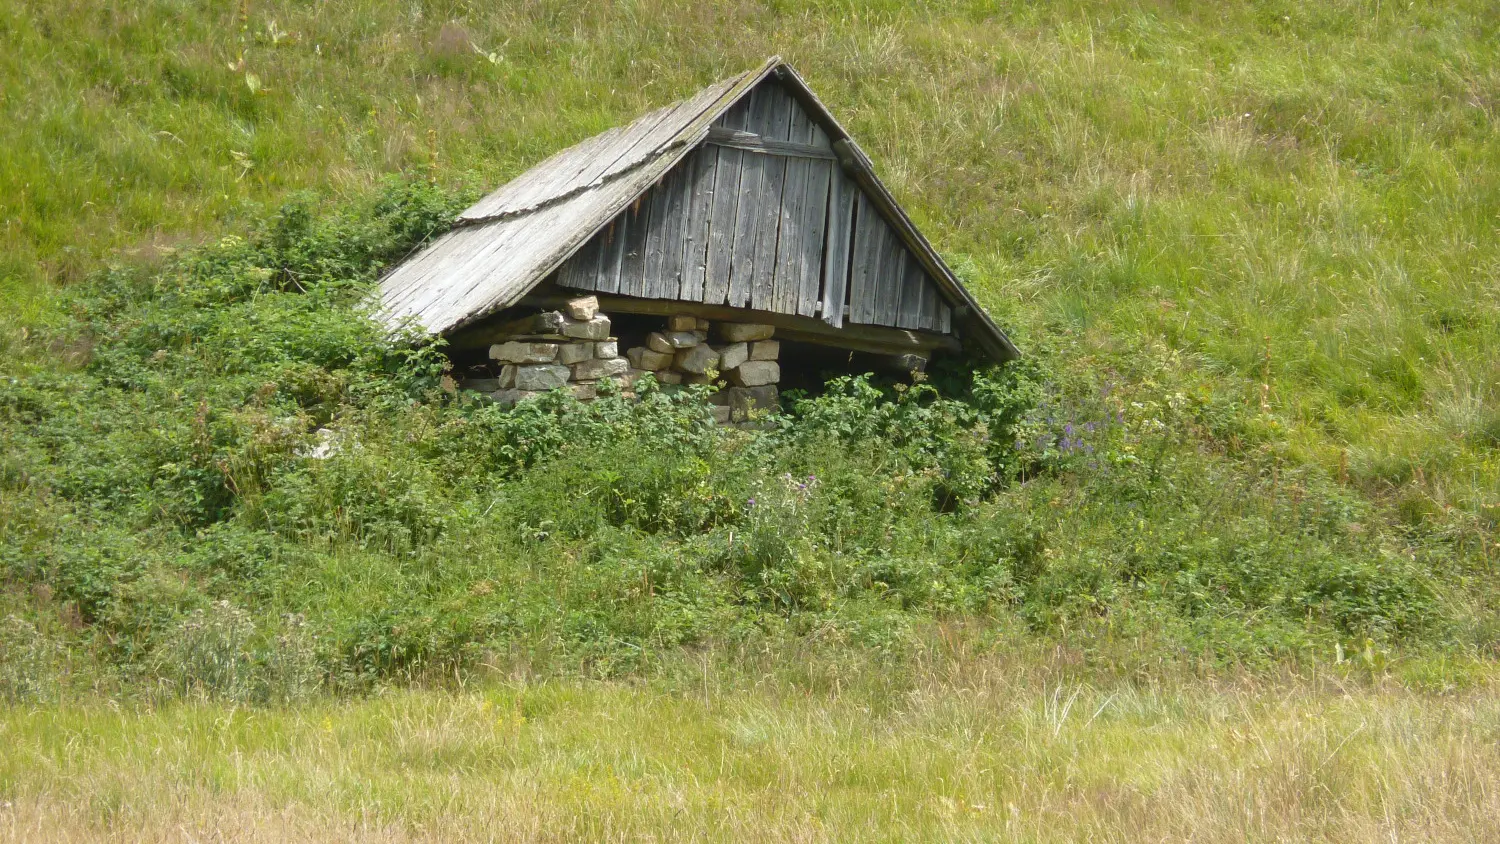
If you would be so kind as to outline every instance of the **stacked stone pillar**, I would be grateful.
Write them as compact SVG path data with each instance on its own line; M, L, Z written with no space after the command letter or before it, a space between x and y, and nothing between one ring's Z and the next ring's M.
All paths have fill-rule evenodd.
M715 419L721 423L750 421L756 409L769 410L779 406L779 341L774 339L774 326L760 324L724 322L713 325L707 320L688 315L676 315L668 318L665 330L649 333L645 345L628 349L626 355L634 371L649 372L662 384L705 384L720 378L729 385L711 397Z
M648 333L645 343L621 354L609 317L599 312L597 298L590 296L569 301L562 310L546 312L507 324L502 340L489 348L489 356L499 368L497 377L468 379L460 386L483 393L498 402L509 405L554 389L567 388L581 401L596 398L600 381L614 379L628 397L637 380L650 373L661 385L707 384L720 379L726 386L711 397L714 418L722 424L751 422L757 410L771 410L779 406L780 348L771 325L728 322L716 323L689 315L669 316L660 330Z

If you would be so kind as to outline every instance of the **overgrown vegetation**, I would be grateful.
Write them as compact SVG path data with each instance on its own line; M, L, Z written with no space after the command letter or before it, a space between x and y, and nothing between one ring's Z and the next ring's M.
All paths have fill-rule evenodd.
M1108 650L1129 641L1142 662L1313 659L1428 645L1491 647L1494 633L1456 592L1482 562L1457 544L1400 532L1333 477L1278 455L1275 415L1200 387L1181 392L1173 355L1135 356L1133 371L1057 371L1048 352L994 371L941 373L930 383L876 385L867 377L840 377L755 432L714 427L701 388L672 392L644 384L639 402L614 395L584 406L559 393L512 410L443 389L441 348L384 334L360 313L377 270L447 222L459 199L424 182L404 182L339 213L315 214L305 199L282 206L251 239L229 238L150 271L116 269L68 292L67 319L46 340L81 352L79 367L42 367L0 383L0 430L9 446L0 461L0 563L6 604L5 695L40 698L72 687L269 701L422 677L461 677L486 664L611 675L651 665L681 646L747 645L789 637L829 638L900 657L914 630L935 618L979 616Z
M1499 19L1488 1L1000 4L978 0L379 2L21 0L0 5L0 742L0 840L160 838L247 840L577 839L1482 840L1495 838L1500 527L1500 131ZM845 379L757 433L715 431L690 393L578 406L556 396L510 413L443 392L441 352L374 333L357 308L374 277L470 198L564 147L775 55L789 58L874 158L884 180L1028 357L1001 372L941 371L921 385Z

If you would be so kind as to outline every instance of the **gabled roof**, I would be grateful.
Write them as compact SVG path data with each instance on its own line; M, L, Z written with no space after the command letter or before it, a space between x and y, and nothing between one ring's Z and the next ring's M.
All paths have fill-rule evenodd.
M875 174L870 161L790 66L775 56L756 69L716 83L691 98L650 113L628 125L612 129L558 153L461 212L455 226L384 277L380 285L377 318L392 328L409 324L431 334L446 334L515 304L708 137L710 126L751 89L774 73L828 135L841 162L949 298L964 337L997 361L1015 358L1019 354L919 232Z

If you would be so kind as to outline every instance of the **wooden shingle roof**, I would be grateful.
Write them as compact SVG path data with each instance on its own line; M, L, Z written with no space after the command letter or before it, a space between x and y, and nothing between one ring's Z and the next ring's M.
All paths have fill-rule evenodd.
M869 160L795 72L775 56L756 69L716 83L688 99L650 113L625 126L611 129L554 155L460 213L454 228L393 269L380 283L376 317L392 329L407 324L431 334L448 334L518 302L708 138L712 124L752 89L773 74L792 93L832 141L839 158L874 205L952 303L956 327L978 350L999 361L1018 357L1016 349L978 305L877 179Z

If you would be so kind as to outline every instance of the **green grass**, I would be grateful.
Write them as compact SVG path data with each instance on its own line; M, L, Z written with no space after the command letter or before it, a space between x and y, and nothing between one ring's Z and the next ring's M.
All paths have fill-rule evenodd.
M1500 328L1494 224L1500 209L1500 145L1493 130L1500 87L1489 4L1263 3L1223 10L1156 4L995 9L983 4L541 4L487 7L460 3L217 4L143 3L115 9L80 3L30 2L0 11L0 31L9 47L0 63L0 274L13 329L48 318L46 284L67 283L104 263L140 261L234 230L256 208L297 188L357 195L383 173L404 172L492 187L556 149L779 52L791 59L876 157L884 174L939 246L966 272L981 298L1033 352L1065 335L1078 365L1156 345L1173 350L1194 370L1251 400L1268 370L1271 405L1288 424L1287 447L1383 497L1415 496L1492 531L1500 494L1494 446L1500 372L1487 344Z
M117 4L27 0L0 6L0 701L0 837L107 838L494 838L1015 838L1021 840L1473 840L1496 836L1493 670L1500 634L1500 236L1500 18L1490 2L1185 4L793 3L148 2ZM919 389L896 402L846 385L767 436L712 433L693 404L658 395L648 409L556 402L516 415L451 400L436 389L439 359L378 338L348 310L376 273L460 203L568 145L775 54L788 57L859 140L913 216L1028 356L946 403ZM326 426L348 446L327 462L299 457ZM1089 428L1089 454L1061 445L1069 425ZM933 638L977 653L933 659Z
M509 679L451 691L398 691L372 699L321 702L293 709L249 710L202 704L123 710L97 704L1 713L0 840L449 840L776 840L1257 841L1490 840L1499 834L1500 713L1490 680L1467 691L1433 694L1367 684L1346 673L1209 680L1179 677L1158 686L1082 675L1065 659L1005 651L983 655L936 654L911 673L802 666L803 679L730 669L722 655L704 653L650 684Z

